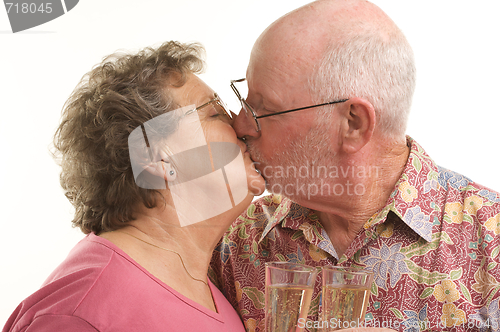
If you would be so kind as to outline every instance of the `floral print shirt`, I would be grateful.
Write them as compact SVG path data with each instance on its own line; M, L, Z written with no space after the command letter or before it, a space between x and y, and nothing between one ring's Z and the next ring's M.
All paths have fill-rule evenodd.
M459 174L437 166L419 145L408 136L411 151L407 164L385 207L369 219L342 256L338 258L329 238L314 212L278 195L271 195L255 201L232 225L215 250L209 275L240 314L248 331L264 331L264 262L289 261L319 267L327 265L361 268L373 271L374 279L365 321L366 326L387 327L406 332L431 331L500 331L500 254L500 195ZM321 287L321 274L318 274L308 319L312 323L320 321ZM309 331L316 331L314 324L308 324Z

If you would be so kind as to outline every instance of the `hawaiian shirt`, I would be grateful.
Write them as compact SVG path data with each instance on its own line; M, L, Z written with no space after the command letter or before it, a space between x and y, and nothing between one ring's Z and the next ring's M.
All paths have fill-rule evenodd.
M248 331L264 331L265 263L275 261L289 261L316 267L332 265L370 270L375 274L364 326L386 327L405 332L430 331L500 331L500 254L500 195L459 174L437 166L419 145L408 136L411 152L404 170L385 206L369 219L342 256L338 258L329 238L314 212L278 195L271 195L256 200L230 227L215 250L209 275L240 314ZM306 331L316 331L314 323L320 322L321 288L321 274L319 274L315 286Z

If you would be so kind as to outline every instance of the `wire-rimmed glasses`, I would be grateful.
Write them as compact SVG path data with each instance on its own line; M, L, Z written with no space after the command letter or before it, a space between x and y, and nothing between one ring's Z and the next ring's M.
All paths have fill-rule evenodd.
M258 119L273 116L312 108L340 103L347 101L349 99L343 99L304 107L297 108L289 110L272 113L258 116L251 106L246 102L246 94L244 97L240 92L240 90L236 87L236 83L242 83L247 79L244 78L236 80L232 80L230 85L233 91L240 102L241 106L245 112L246 115L258 133L261 129Z

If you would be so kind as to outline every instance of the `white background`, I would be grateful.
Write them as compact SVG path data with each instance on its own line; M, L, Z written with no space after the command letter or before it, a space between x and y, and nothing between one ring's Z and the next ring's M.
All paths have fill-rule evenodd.
M226 100L232 100L228 80L244 77L250 51L254 41L267 25L285 13L308 2L304 0L175 0L105 0L82 0L75 8L62 17L24 32L12 34L5 9L0 8L0 220L0 328L21 300L34 292L83 235L80 231L71 227L72 208L64 196L58 182L59 171L48 151L64 103L82 76L105 56L118 50L133 50L171 40L184 42L199 41L206 47L208 68L202 78ZM499 96L500 88L500 49L498 45L500 28L500 3L496 0L461 1L453 0L374 0L401 28L413 46L417 61L418 79L408 133L422 145L438 164L459 172L489 187L500 191L498 131L500 116Z

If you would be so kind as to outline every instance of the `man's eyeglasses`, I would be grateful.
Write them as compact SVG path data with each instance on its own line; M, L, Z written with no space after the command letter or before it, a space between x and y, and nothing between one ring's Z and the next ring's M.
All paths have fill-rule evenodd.
M313 108L321 106L330 105L344 102L349 99L344 99L325 103L292 109L290 110L282 111L258 116L251 106L246 102L246 94L243 96L240 92L236 86L236 83L240 83L245 81L247 79L243 78L244 79L232 80L230 85L232 89L236 95L241 104L241 105L244 110L247 117L253 124L256 131L259 132L261 128L258 119L277 115L282 114Z

